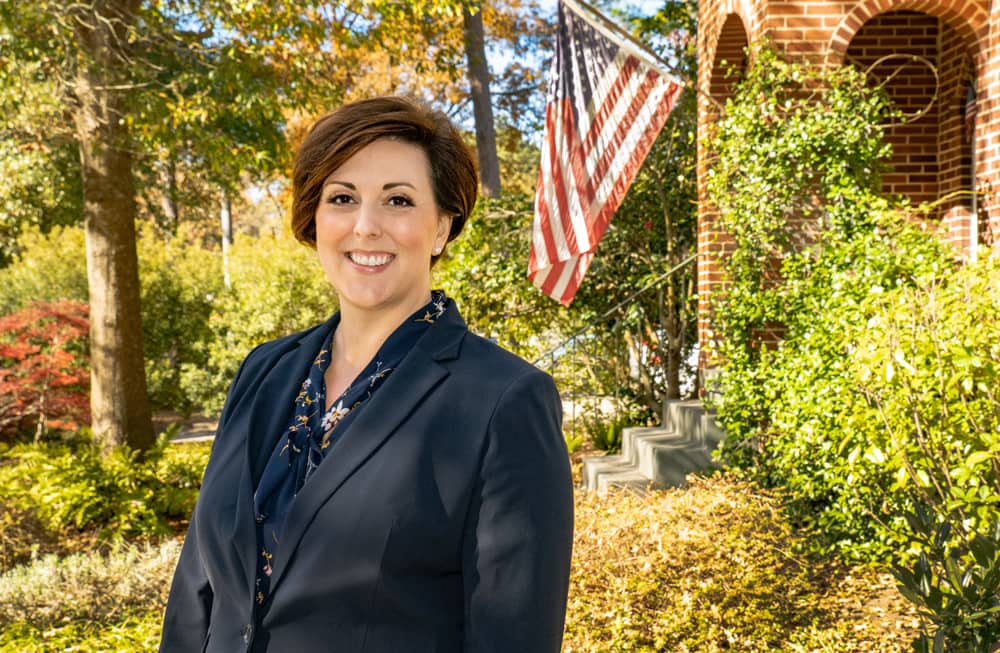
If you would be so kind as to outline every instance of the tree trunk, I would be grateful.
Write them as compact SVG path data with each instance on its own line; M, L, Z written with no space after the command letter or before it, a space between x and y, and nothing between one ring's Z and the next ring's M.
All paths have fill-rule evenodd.
M495 197L500 194L501 188L494 121L489 84L490 75L486 59L484 31L481 9L469 7L463 13L464 18L463 33L468 69L468 75L473 103L477 149L480 171L481 190L484 196Z
M93 434L105 452L123 443L142 452L153 446L154 436L144 369L135 224L136 204L122 93L114 87L127 76L121 72L127 65L127 29L133 23L137 1L99 0L78 10L77 35L85 59L76 76L74 87L76 105L73 112L82 165L83 203L90 305L91 409Z
M223 191L220 212L223 265L224 285L227 289L231 287L231 280L229 268L229 251L234 241L233 237L232 222L231 204L228 192Z
M170 224L165 225L171 233L176 234L180 221L179 190L177 180L176 154L171 152L167 161L164 173L166 175L167 187L162 197L162 207Z
M681 395L680 388L680 371L682 360L685 324L681 314L680 300L678 291L681 281L676 272L667 279L666 305L663 309L666 317L661 322L667 346L664 348L666 361L666 399L679 399ZM657 192L663 214L668 264L672 267L679 263L675 248L675 230L668 206L663 180L657 184Z

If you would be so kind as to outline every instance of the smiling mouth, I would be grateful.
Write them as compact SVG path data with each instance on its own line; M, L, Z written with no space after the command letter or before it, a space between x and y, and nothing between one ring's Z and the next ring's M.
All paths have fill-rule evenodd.
M396 257L392 254L385 253L373 254L366 254L358 252L348 252L347 256L353 263L367 267L379 267L388 264Z

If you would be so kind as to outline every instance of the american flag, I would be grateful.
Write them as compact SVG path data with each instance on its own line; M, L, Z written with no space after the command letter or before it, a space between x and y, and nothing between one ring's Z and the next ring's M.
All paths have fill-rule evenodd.
M616 37L611 30L589 16L574 0L559 1L557 40L547 99L545 131L536 195L529 277L546 294L568 306L572 300L594 256L596 248L682 90L681 82L657 69L640 49Z

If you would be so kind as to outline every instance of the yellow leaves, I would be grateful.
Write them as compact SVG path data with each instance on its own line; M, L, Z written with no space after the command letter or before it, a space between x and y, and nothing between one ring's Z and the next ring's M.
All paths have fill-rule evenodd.
M822 633L837 632L840 653L898 650L902 638L890 629L875 628L861 609L845 613L836 606L849 601L855 604L868 602L874 584L871 571L830 569L831 576L820 577L811 573L827 563L804 562L795 551L803 544L783 516L779 501L748 484L721 476L706 479L691 477L689 488L654 492L642 498L628 493L614 493L606 497L578 493L576 505L576 531L564 651L657 651L713 653L730 650L753 651L787 650L787 642L797 642L807 650L816 650ZM889 605L902 612L903 600L890 595Z

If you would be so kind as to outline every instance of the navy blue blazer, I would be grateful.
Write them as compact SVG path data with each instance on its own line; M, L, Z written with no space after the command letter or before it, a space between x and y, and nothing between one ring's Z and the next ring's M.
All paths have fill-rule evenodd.
M166 606L160 652L383 653L556 653L561 649L573 531L573 490L557 391L550 376L469 331L455 309L432 325L362 411L294 501L284 525L279 558L274 561L268 602L258 607L254 599L256 548L252 494L277 437L284 431L294 399L330 323L259 346L244 360L230 389Z

